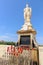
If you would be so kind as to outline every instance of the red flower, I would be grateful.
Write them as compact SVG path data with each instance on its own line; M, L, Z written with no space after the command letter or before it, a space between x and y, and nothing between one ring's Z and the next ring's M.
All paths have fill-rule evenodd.
M34 48L31 49L34 50Z
M9 51L9 47L7 47L7 53Z
M27 50L30 50L30 48L27 48Z
M16 51L14 55L17 56L18 56L18 53Z
M23 50L20 46L18 49L18 53L22 53L23 51Z

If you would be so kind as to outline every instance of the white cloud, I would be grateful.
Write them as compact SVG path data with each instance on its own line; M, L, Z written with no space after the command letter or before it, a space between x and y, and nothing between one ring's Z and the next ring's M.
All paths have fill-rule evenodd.
M4 36L0 36L0 39L5 38L10 38L7 36L2 35Z
M17 34L5 33L5 35L0 36L0 40L9 41L13 41L17 42L18 38ZM37 40L38 44L43 44L43 37L41 35L40 37L36 37L36 42Z
M16 41L17 43L17 37L18 39L17 34L5 33L5 35L0 36L0 40L9 41Z

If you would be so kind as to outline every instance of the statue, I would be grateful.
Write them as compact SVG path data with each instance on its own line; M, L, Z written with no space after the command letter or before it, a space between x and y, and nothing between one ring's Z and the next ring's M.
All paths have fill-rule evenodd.
M26 22L30 22L31 14L31 8L27 6L29 5L27 4L25 9L24 10L24 18Z

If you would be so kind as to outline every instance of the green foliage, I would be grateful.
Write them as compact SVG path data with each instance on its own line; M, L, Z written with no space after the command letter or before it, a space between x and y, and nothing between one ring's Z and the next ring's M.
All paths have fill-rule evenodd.
M16 42L10 42L0 41L0 45L16 45Z

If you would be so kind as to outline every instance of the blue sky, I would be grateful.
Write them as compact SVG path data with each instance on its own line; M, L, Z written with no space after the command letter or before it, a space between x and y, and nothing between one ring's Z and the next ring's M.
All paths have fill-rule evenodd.
M39 44L43 44L43 0L0 0L0 40L9 41L16 41L17 43L18 37L18 36L16 32L21 28L24 23L23 11L25 7L27 2L28 2L29 5L32 9L32 13L31 22L34 28L34 30L35 28L37 32L36 39Z

